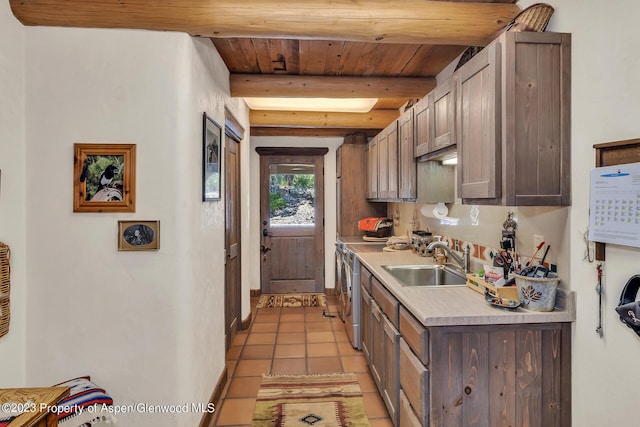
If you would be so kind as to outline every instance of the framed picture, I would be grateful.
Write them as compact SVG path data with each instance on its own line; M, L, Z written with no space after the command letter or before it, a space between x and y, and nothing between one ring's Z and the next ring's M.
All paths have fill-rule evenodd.
M210 117L205 112L203 115L203 201L215 201L221 199L221 187L222 157L224 152L222 148L221 127Z
M135 178L136 148L135 144L74 144L74 167L74 212L135 212Z
M118 222L118 251L141 251L158 250L160 245L159 241L160 221L142 221L122 220Z

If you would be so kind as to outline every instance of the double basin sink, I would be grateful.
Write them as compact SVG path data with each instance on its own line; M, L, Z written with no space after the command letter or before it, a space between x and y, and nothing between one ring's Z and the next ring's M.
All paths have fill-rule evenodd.
M435 265L383 265L382 267L396 279L402 286L409 287L442 286L464 286L466 283L466 277L463 271L451 265Z

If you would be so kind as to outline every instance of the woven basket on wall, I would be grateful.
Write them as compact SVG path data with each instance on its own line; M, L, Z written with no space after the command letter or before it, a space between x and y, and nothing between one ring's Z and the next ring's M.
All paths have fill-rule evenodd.
M10 316L10 309L9 305L10 295L10 267L9 263L10 255L10 251L9 246L1 242L0 243L0 337L1 337L7 334L9 330Z
M526 31L541 32L545 31L551 16L554 12L554 8L550 5L543 3L537 3L526 8L515 17L508 31Z

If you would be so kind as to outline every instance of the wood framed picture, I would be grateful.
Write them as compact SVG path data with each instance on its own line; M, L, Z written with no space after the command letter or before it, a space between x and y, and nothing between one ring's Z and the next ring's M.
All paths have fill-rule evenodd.
M135 182L136 148L135 144L89 144L79 143L74 145L74 212L135 212Z
M221 182L222 160L223 151L222 148L222 128L210 117L205 112L203 115L203 201L215 201L221 199Z
M160 246L160 221L147 221L121 220L118 223L118 251L143 251L158 250Z

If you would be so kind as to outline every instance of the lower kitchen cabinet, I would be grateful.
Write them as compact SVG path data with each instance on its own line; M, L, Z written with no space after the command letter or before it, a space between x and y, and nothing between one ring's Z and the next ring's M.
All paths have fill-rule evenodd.
M399 376L399 362L400 334L387 317L383 315L383 360L384 366L382 394L383 400L387 408L390 417L395 426L398 424L398 410L400 385Z
M430 426L502 425L521 426L571 426L571 323L546 323L541 324L473 326L430 328L431 359L430 364Z
M364 285L361 285L361 320L360 318L362 348L363 354L369 366L371 365L371 335L372 329L371 325L372 309L371 304L372 298L366 289Z
M384 315L379 306L373 298L371 301L371 346L370 363L369 367L375 383L376 383L378 390L382 393L383 388L384 368L384 357L383 345L384 323L383 319Z
M405 413L405 417L414 418L418 421L420 426L427 426L429 418L429 372L426 367L414 354L408 344L404 339L400 339L399 351L400 381L400 385L405 398L407 402L403 405L400 405L405 407L400 411ZM400 417L402 425L402 414Z
M426 327L413 316L378 279L367 271L367 288L361 282L362 298L361 320L363 339L363 347L372 375L395 426L408 427L527 426L544 426L571 427L571 323L545 323ZM399 304L399 310L394 310L393 300ZM396 312L399 322L391 321ZM378 302L377 297L387 300Z

